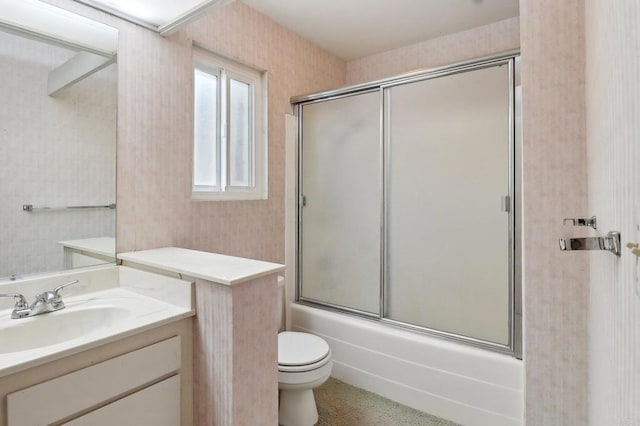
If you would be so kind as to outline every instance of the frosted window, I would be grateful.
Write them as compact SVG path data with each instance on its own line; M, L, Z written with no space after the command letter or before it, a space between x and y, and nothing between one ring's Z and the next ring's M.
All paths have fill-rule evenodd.
M217 173L217 136L218 132L217 113L218 81L218 77L196 69L194 77L195 94L194 111L194 186L218 186Z
M232 186L251 186L251 154L252 149L251 130L251 87L249 84L231 79L230 83L229 106L229 116L230 120L229 131L230 167L230 182Z

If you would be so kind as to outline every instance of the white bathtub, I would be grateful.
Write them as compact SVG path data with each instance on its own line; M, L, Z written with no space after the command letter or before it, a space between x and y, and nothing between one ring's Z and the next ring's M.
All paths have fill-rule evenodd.
M511 357L428 336L348 315L293 303L290 308L291 329L313 333L325 338L332 349L334 364L332 376L340 380L425 412L468 426L510 426L523 424L523 392L524 370L523 362Z

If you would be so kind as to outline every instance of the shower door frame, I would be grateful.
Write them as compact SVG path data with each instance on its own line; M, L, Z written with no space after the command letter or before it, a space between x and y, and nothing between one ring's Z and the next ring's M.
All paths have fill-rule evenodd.
M522 287L521 258L522 254L521 221L522 192L521 187L521 105L516 100L516 86L520 86L520 52L516 50L446 66L423 70L371 82L313 94L292 97L290 101L293 105L296 118L297 167L296 190L297 197L296 222L296 302L355 315L384 324L420 332L431 336L455 341L522 359ZM508 344L502 344L386 318L387 268L388 263L387 232L389 172L388 165L390 141L385 124L387 105L385 92L392 87L496 66L507 66L509 78L509 143L508 226L509 240L508 267L509 289ZM303 106L315 103L373 92L379 92L380 100L380 192L380 297L379 310L377 314L308 298L302 297L302 235L304 199L302 192L303 184L303 152L302 129Z

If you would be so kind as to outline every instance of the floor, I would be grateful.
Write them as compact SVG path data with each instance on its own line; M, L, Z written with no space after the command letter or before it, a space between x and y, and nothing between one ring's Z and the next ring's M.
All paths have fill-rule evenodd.
M330 378L325 384L314 390L319 414L318 426L450 426L457 426L454 423L402 405L378 395L350 385L335 379Z

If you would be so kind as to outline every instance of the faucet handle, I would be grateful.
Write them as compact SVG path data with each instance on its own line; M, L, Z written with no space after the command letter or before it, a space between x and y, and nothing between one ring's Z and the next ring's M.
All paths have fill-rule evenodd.
M67 283L62 284L56 287L55 288L53 291L55 297L58 298L60 297L60 291L69 286L74 285L79 283L79 280L75 280Z
M14 293L10 293L8 294L0 294L0 297L12 297L18 299L11 314L11 319L16 319L23 318L29 315L31 310L29 305L27 301L22 294Z
M15 305L14 309L17 310L21 310L29 308L29 305L27 301L23 295L18 293L10 293L8 294L0 294L0 297L7 298L17 298L18 300Z

